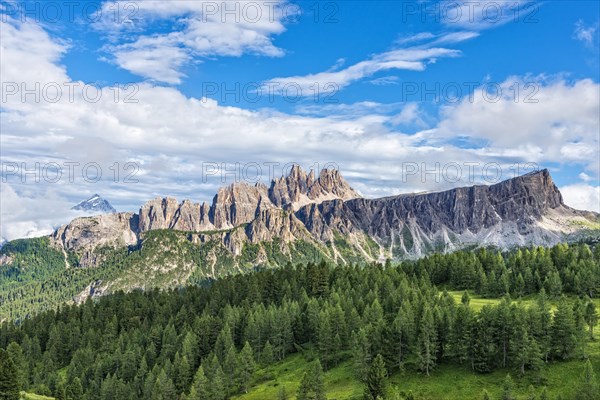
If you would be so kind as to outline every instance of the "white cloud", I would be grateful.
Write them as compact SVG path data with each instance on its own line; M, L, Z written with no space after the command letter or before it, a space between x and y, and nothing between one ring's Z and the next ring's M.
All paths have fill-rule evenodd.
M34 22L18 22L12 18L7 18L4 14L0 20L0 27L2 34L0 68L2 72L1 77L3 83L29 83L28 89L33 89L33 84L37 82L43 84L49 82L64 82L68 80L65 69L59 62L62 56L66 53L68 46L64 41L51 40L46 31Z
M0 217L1 221L0 228L0 238L9 241L17 238L34 237L50 234L61 223L66 223L70 220L83 214L71 210L68 202L58 194L50 189L41 193L18 195L10 184L4 183L0 187Z
M593 47L595 42L598 37L598 31L599 25L598 23L588 26L586 26L583 20L576 21L573 37L578 40L582 42L589 47Z
M560 188L565 204L577 209L593 211L600 213L600 186L593 186L586 184L575 184L564 186Z
M436 35L426 32L402 39L395 44L404 44L431 38L430 42L417 46L396 49L374 55L369 58L342 69L337 69L339 62L327 71L305 75L273 78L263 83L263 89L277 95L284 95L288 92L284 88L291 87L296 88L295 93L308 97L315 95L315 89L327 94L336 92L353 83L372 76L381 71L401 70L420 71L425 70L427 64L434 64L438 58L446 58L457 57L462 54L459 50L440 47L438 45L458 43L478 36L477 32L463 31ZM397 77L385 77L369 81L374 84L393 84Z
M98 30L107 34L115 43L104 48L114 56L113 62L122 68L140 76L160 82L175 84L180 83L183 76L181 69L196 57L231 56L238 57L244 54L252 54L273 57L281 57L285 52L273 44L273 37L285 31L284 19L291 16L283 14L282 9L286 5L285 1L265 2L257 2L249 0L231 2L197 1L174 1L164 2L149 0L136 1L104 2L102 10L102 20L94 25ZM155 23L168 21L178 28L169 32L152 34L146 33ZM122 21L126 17L115 18L115 10L120 10L121 14L131 16Z
M591 181L593 178L584 172L583 172L579 174L579 177L582 181L587 182Z
M176 84L180 83L183 76L181 69L184 64L188 62L191 58L190 54L183 48L178 46L176 42L172 43L166 43L165 37L159 38L142 38L134 43L120 46L114 50L115 61L120 67L140 76L171 84Z
M346 68L336 71L328 71L307 75L275 78L265 82L264 87L269 93L280 94L286 93L282 88L291 87L300 88L295 91L304 96L313 96L317 87L324 91L329 90L336 91L364 78L370 77L381 71L402 70L422 71L426 68L426 64L439 57L456 57L460 55L460 51L446 48L416 48L411 48L394 50L376 55L367 60L359 62Z
M481 141L492 149L504 149L503 152L520 152L532 162L557 161L567 163L580 163L586 165L589 170L598 172L599 149L598 134L600 127L598 112L600 105L600 85L588 79L569 83L563 80L549 81L542 78L510 78L498 85L501 97L487 93L487 86L477 89L472 99L467 97L457 104L444 108L442 121L434 134L446 137L462 137L472 141L474 146L481 145Z
M403 45L418 42L424 41L430 39L435 38L434 34L430 32L420 32L415 34L407 36L402 37L396 40L396 44Z
M167 195L199 201L210 200L221 183L216 178L203 183L202 162L259 162L296 162L307 168L315 163L336 162L354 187L367 196L381 196L406 192L447 189L458 185L484 181L479 167L475 176L464 175L459 182L445 180L441 177L417 174L403 178L403 163L412 162L430 169L453 162L496 162L507 172L501 178L509 178L511 163L528 160L532 152L539 162L555 162L562 148L579 143L587 143L593 148L589 134L597 117L591 110L597 98L597 83L580 81L572 85L557 81L541 87L540 110L513 108L512 102L502 101L497 109L486 103L460 104L447 111L439 127L410 135L392 127L396 123L415 123L425 118L417 106L402 104L383 105L371 102L332 106L324 114L309 110L303 115L222 106L213 100L188 97L175 88L142 83L134 103L115 102L112 96L104 96L96 103L87 102L78 94L72 103L66 97L57 103L25 101L12 97L2 105L1 131L2 162L25 162L30 167L37 162L97 162L102 166L104 179L97 183L84 182L78 169L74 181L23 183L15 176L2 185L1 235L11 238L45 232L69 218L69 207L96 192L110 201L117 209L134 211L144 202L158 195ZM65 47L36 26L10 21L11 29L3 30L3 47L3 63L10 67L11 79L18 79L30 70L53 79L70 79L59 63ZM405 50L377 55L370 60L383 63L393 60L421 61L435 49ZM123 183L124 171L115 183L110 167L119 161L121 168L126 161L134 161L141 166L136 183ZM490 140L494 146L479 145L466 150L453 144L452 128L475 140ZM28 52L28 39L47 51ZM104 87L103 93L111 93L110 87Z
M397 85L399 82L399 78L396 76L385 76L369 81L369 83L370 83L377 86L382 86Z

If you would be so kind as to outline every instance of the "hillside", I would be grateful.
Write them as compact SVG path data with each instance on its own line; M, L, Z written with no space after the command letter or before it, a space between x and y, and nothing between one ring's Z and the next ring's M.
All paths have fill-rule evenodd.
M29 373L20 376L22 390L69 399L168 399L205 400L281 398L280 389L284 386L289 399L305 399L298 387L307 386L309 395L320 387L329 399L361 399L378 359L381 365L379 384L388 399L432 399L479 399L484 389L497 398L505 389L506 374L512 375L511 395L562 396L569 398L598 383L595 377L587 387L582 376L588 358L590 368L599 369L600 355L597 338L598 301L589 299L600 290L600 247L558 245L550 249L523 249L504 256L483 250L434 256L384 267L371 265L367 268L312 263L223 278L205 287L191 286L172 291L144 291L122 292L55 311L44 312L19 324L4 322L0 327L0 349L6 349L13 363Z
M170 198L152 200L141 207L138 213L117 213L78 218L56 230L50 237L14 241L0 248L0 319L18 319L69 301L77 302L122 290L178 287L188 284L197 284L227 276L261 269L320 260L348 265L378 261L413 259L436 253L447 253L469 248L488 247L508 250L520 245L537 245L550 246L560 242L573 242L600 236L600 216L594 213L574 210L565 205L547 170L532 173L490 186L476 186L435 193L396 196L379 199L362 199L337 171L324 170L316 177L295 166L287 177L274 180L270 186L235 184L219 190L211 205L191 203L188 199L180 203Z

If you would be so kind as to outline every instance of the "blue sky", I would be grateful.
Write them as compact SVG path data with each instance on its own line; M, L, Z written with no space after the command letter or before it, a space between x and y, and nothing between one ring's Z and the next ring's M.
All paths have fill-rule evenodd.
M98 192L121 210L133 210L155 195L208 201L223 179L203 179L205 164L298 163L305 167L335 163L355 188L368 197L426 190L441 190L465 184L486 183L482 171L487 162L501 167L503 180L514 175L513 166L526 173L529 164L549 169L570 206L600 211L599 174L600 65L599 42L600 4L596 1L553 1L541 2L481 0L474 2L418 1L228 2L228 14L220 1L134 1L24 2L2 1L2 129L3 219L2 236L11 238L43 232L70 216L67 206ZM94 183L84 179L32 182L13 170L14 166L70 162L101 164L103 178ZM460 180L436 179L419 174L405 176L407 163L427 168L465 162L478 164L472 177L464 173ZM22 84L32 87L56 82L64 90L59 102L22 97ZM76 88L74 101L66 100L64 83L99 86L103 99L93 104ZM116 179L110 166L134 163L136 183ZM109 100L116 86L128 84L137 103ZM36 204L42 198L57 218L25 211L22 204ZM55 8L63 17L54 19Z

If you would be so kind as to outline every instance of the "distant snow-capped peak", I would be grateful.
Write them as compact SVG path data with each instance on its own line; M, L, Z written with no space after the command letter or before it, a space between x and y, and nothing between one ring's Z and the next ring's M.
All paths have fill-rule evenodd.
M115 213L116 211L109 202L97 194L94 194L93 196L86 200L79 203L72 208L73 210L94 212L111 213Z

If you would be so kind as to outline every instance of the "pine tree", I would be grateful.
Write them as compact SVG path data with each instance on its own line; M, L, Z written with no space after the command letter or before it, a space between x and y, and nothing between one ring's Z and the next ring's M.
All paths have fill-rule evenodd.
M538 295L535 312L536 310L537 323L535 335L545 362L547 362L552 350L552 338L551 333L552 321L552 317L545 290L542 288Z
M491 400L491 397L488 391L484 389L482 393L482 400Z
M587 350L588 335L586 331L585 310L585 304L579 299L575 299L573 306L573 313L575 324L575 329L576 347L579 351L582 357L583 358L587 358L586 350Z
M175 387L172 381L168 376L164 368L163 368L157 377L152 391L152 395L151 400L171 400L177 398L177 392ZM115 383L112 384L115 385Z
M322 368L319 360L316 360L304 374L297 392L297 400L326 400L324 385L322 374Z
M594 327L598 322L599 317L596 308L595 304L592 300L588 298L586 304L584 314L586 322L589 328L591 338L593 341L594 337L593 331ZM596 247L600 248L600 246Z
M330 368L333 364L334 358L337 352L334 339L334 335L329 316L329 312L325 310L320 313L318 329L318 342L319 356L325 369Z
M239 356L239 367L238 367L240 379L240 385L244 393L248 393L249 385L251 379L256 367L254 360L254 354L249 342L246 342Z
M219 366L216 371L210 383L209 388L209 394L207 398L209 400L223 400L227 397L226 388L226 378L225 374L220 366Z
M174 365L174 370L175 386L178 392L181 393L188 388L191 378L192 371L188 360L186 356L181 357L177 351L175 358Z
M426 306L421 321L421 330L418 337L419 345L419 363L420 369L426 372L427 376L429 376L431 370L436 366L436 347L437 343L436 338L436 334L433 316L430 307Z
M272 364L274 360L273 348L270 342L271 341L267 341L263 349L261 357L261 362L264 367L268 366Z
M28 381L27 371L28 367L22 348L19 344L15 342L11 342L8 346L6 350L9 356L13 362L17 371L17 375L20 389L22 390L26 389Z
M503 382L502 400L515 400L515 398L513 395L513 383L512 379L509 374L507 374Z
M589 359L585 363L584 369L579 387L577 391L576 400L600 400L600 388L595 377L593 367Z
M209 393L209 382L204 372L203 366L201 365L196 372L190 393L187 399L190 400L201 400L208 399Z
M236 349L234 345L232 344L227 351L225 357L223 364L223 371L225 374L225 378L224 382L227 392L233 391L236 387L238 372L238 358Z
M367 375L365 391L363 396L364 400L376 400L385 399L387 379L387 372L383 358L379 353L373 361Z
M20 390L18 372L13 362L6 351L0 348L0 400L18 400L20 396L19 394Z
M472 312L468 305L463 302L456 310L455 321L451 328L450 343L452 344L451 351L451 355L461 364L467 362L469 355L471 333L473 318Z
M352 347L354 368L357 378L364 382L366 379L368 370L371 363L371 349L370 344L365 331L362 327L357 334L353 333L352 342Z
M566 359L570 358L577 344L576 337L576 331L575 320L573 315L573 311L566 298L563 296L559 302L553 320L551 328L552 342L552 349L554 356L560 359Z
M81 380L77 377L76 377L71 380L67 383L66 390L67 398L71 400L75 400L82 399L84 394L82 385Z

